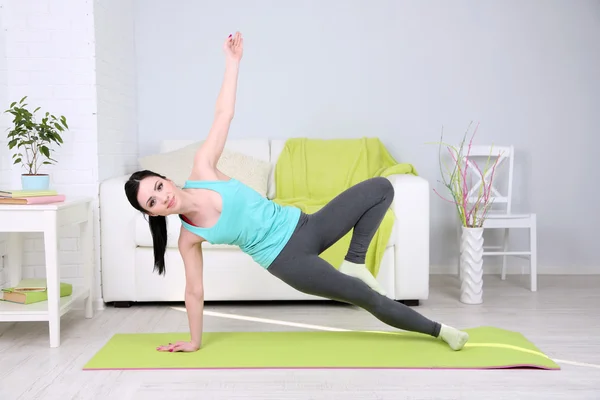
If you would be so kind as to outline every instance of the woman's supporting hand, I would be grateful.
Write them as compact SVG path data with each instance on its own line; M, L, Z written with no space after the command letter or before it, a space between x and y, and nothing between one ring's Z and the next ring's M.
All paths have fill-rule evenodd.
M170 343L167 345L157 347L157 351L178 352L194 352L199 350L199 346L196 345L191 342L179 341L174 344Z
M236 32L234 35L230 35L226 40L224 44L224 49L227 59L237 62L241 60L243 52L243 38L240 32Z

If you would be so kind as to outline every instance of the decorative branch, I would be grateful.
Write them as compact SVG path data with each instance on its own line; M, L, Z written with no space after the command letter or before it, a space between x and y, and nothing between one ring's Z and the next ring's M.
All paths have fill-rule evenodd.
M491 150L483 171L474 163L469 162L474 139L479 123L475 128L467 144L467 136L472 124L471 121L458 148L443 141L443 126L440 140L438 154L440 171L442 178L441 182L449 191L451 199L445 198L434 189L435 193L442 199L455 205L461 224L466 227L482 227L492 203L491 191L497 165L501 154L497 156L490 169ZM474 202L470 203L468 175L470 164L475 172L481 179L481 186L477 192ZM446 174L441 162L442 146L446 147L453 164L451 168L446 168ZM489 179L485 179L489 172Z

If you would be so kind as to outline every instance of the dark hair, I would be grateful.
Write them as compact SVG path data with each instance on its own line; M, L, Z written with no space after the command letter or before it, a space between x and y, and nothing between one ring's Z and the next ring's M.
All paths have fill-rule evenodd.
M155 261L154 266L154 271L158 271L159 275L165 275L165 261L164 257L167 243L167 225L165 216L149 216L149 225L153 240L154 257ZM147 215L147 213L139 203L137 199L137 196L141 180L147 177L159 177L165 179L167 178L155 172L147 170L142 170L132 174L124 186L127 198L132 206L136 209Z

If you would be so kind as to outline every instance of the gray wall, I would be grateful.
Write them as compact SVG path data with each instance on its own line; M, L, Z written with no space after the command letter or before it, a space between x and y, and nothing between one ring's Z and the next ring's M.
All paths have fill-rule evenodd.
M245 52L240 78L237 111L230 137L346 137L379 136L398 160L415 164L420 174L440 190L437 147L426 142L438 141L442 124L448 141L458 142L470 120L481 121L476 143L514 144L516 148L515 211L532 211L538 214L539 273L600 273L595 231L600 222L594 184L598 179L596 152L599 147L597 110L600 104L600 4L596 1L414 1L244 1L212 2L137 0L135 11L139 154L154 153L161 138L203 138L209 128L223 72L222 39L237 29L245 34ZM432 271L447 272L454 264L457 249L454 208L432 193ZM526 234L513 234L512 243L520 248L527 246ZM514 271L520 271L524 261L516 260Z

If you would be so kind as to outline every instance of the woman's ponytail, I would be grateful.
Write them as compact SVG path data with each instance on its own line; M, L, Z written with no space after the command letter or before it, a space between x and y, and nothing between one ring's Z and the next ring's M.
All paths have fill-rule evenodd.
M153 240L154 262L154 271L158 271L159 275L165 275L165 255L167 243L167 228L166 217L162 216L149 216L149 225Z

